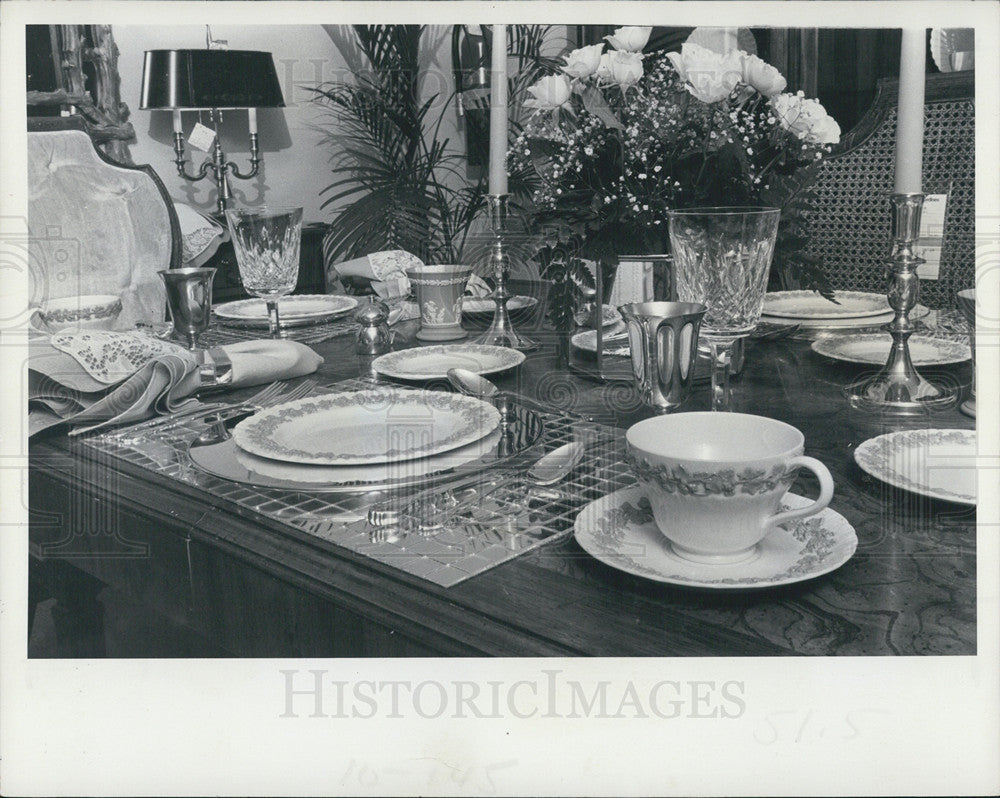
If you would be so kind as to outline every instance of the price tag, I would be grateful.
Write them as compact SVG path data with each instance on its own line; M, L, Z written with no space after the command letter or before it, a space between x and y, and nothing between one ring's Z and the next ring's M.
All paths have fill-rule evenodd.
M203 151L208 152L212 146L216 136L215 131L197 122L188 138L188 143L190 146Z
M943 242L945 214L948 194L930 194L925 196L922 211L918 240L914 247L914 254L926 261L919 266L918 275L922 280L938 280Z

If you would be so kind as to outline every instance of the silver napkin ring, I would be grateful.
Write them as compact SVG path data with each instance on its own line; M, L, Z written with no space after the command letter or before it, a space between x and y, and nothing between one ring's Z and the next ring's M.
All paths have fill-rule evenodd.
M214 347L207 350L205 361L200 368L201 383L203 387L227 385L232 383L233 377L232 362L224 350L220 347Z

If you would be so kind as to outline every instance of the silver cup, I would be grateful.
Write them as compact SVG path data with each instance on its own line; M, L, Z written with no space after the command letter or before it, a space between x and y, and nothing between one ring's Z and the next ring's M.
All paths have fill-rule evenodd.
M158 271L166 286L167 301L175 333L185 336L189 350L198 347L198 338L209 326L212 304L212 283L216 268L180 268Z
M680 406L687 398L693 378L697 359L699 327L707 309L704 304L681 302L647 302L622 305L618 308L627 325L633 371L641 399L657 413L668 413Z

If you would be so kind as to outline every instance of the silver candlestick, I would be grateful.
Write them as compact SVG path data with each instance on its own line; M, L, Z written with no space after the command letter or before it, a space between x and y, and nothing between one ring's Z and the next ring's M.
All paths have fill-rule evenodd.
M957 390L932 384L918 373L912 362L907 341L915 330L907 315L917 303L919 295L919 278L916 272L923 260L914 253L913 248L918 238L924 195L920 193L895 193L891 198L893 213L893 251L887 262L891 270L888 283L887 298L895 313L894 319L884 327L892 335L892 343L887 362L876 376L851 385L846 388L849 403L855 408L881 412L888 415L912 416L953 406L957 399Z
M496 302L496 310L490 327L481 335L473 343L506 347L524 351L528 351L538 348L536 343L516 333L512 325L506 305L511 296L508 291L507 283L510 267L510 260L505 250L504 240L509 212L509 194L488 194L486 198L490 224L494 236L494 240L490 255L490 263L496 286L494 291L488 296Z

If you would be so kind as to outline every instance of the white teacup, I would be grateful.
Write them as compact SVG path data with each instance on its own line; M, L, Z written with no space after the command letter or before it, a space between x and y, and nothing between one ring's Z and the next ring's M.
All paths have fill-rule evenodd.
M802 456L805 438L796 427L765 417L736 413L700 412L650 418L631 426L626 435L628 461L649 499L656 523L679 557L701 563L735 563L757 556L757 545L776 526L821 512L830 502L834 487L830 472L818 459ZM820 494L817 500L804 508L778 513L780 501L792 483L800 466L811 470L819 480Z

